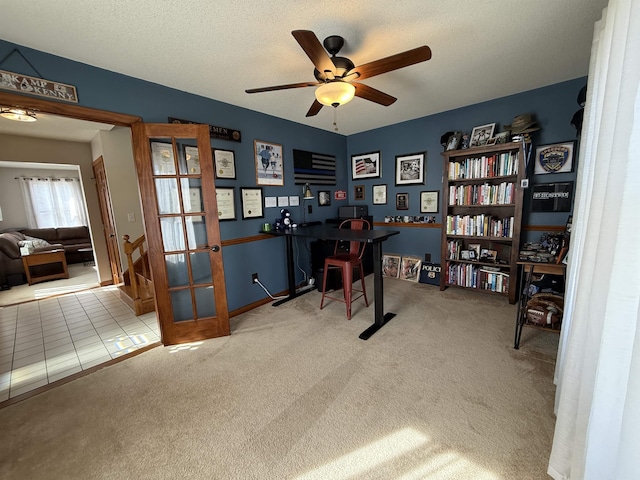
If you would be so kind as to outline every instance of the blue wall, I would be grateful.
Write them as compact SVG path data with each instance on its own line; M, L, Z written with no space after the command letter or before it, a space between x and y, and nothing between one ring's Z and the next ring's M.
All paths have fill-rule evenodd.
M383 221L385 216L408 215L421 215L419 200L421 191L441 190L443 169L442 147L440 143L441 136L450 130L470 133L474 126L496 123L495 133L501 131L503 125L511 123L516 115L529 112L534 114L540 127L533 137L537 145L576 140L576 129L569 123L573 115L580 107L577 102L578 91L587 83L585 77L542 88L401 123L387 127L349 136L347 143L347 156L381 150L382 164L382 178L353 180L349 177L349 191L352 196L354 184L364 184L366 189L366 199L371 199L372 185L387 184L387 205L368 205L375 221ZM402 233L390 239L383 247L386 252L416 255L423 259L425 253L431 253L433 260L440 262L440 230L432 228L401 228ZM395 156L427 151L425 185L395 185ZM523 225L565 225L569 213L529 213L530 188L525 194ZM530 176L530 184L571 181L575 179L575 160L573 173L536 175ZM409 210L398 211L395 207L395 193L409 193ZM438 223L442 222L442 206L435 218ZM532 237L539 237L540 233L531 233Z
M35 66L42 77L76 86L81 106L140 116L146 122L166 122L169 116L241 130L242 143L212 140L212 147L235 150L237 180L216 180L216 185L238 187L255 186L255 171L253 161L253 139L282 144L285 163L285 187L263 187L263 196L302 195L302 188L294 184L292 158L293 148L334 155L337 160L337 185L328 190L344 189L348 194L348 202L332 202L331 207L319 207L313 199L313 214L306 214L306 221L323 220L336 216L338 205L357 204L353 197L353 184L366 185L365 201L376 222L383 221L386 215L419 215L419 191L440 190L442 183L442 148L438 141L443 133L454 130L470 132L474 126L497 122L496 132L520 113L534 112L541 127L536 137L539 145L576 139L576 131L568 122L578 107L576 100L578 92L587 80L583 78L346 137L210 99L79 63L0 40L0 59L16 48ZM262 282L273 292L284 290L287 285L283 239L273 239L225 247L223 253L229 308L233 310L263 298L264 292L250 282L251 272L258 272ZM428 252L439 262L440 232L438 228L401 228L401 234L392 238L384 247L384 251L422 256ZM425 185L395 186L395 155L427 151ZM380 150L382 157L382 178L351 181L350 155ZM265 209L265 219L239 220L220 223L221 237L225 240L255 235L264 221L274 221L280 209ZM567 214L524 214L524 224L565 225ZM3 63L2 69L34 76L38 76L20 56L14 53ZM387 205L371 205L371 185L387 183ZM409 192L409 211L395 211L395 195L399 192ZM310 273L307 244L301 241L298 245L300 267ZM552 177L554 181L574 180L575 173L535 177ZM295 221L302 221L302 207L292 207ZM532 183L553 181L545 178L532 178ZM441 209L437 215L437 223L442 221ZM296 279L302 280L303 274L298 270ZM239 213L239 198L236 207Z

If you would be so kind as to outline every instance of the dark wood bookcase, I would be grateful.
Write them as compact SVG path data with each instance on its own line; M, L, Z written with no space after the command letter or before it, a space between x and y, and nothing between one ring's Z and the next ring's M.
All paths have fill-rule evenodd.
M523 197L522 181L526 176L523 144L514 142L503 144L448 151L442 153L444 160L442 205L443 219L441 261L442 265L441 290L450 287L471 288L481 292L506 296L513 305L517 299L518 272L517 265L520 243L520 232L522 219ZM471 250L474 254L469 256Z

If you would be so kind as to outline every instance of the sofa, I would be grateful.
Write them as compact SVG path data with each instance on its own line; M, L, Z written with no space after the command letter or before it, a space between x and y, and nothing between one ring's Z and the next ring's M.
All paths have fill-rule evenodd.
M0 285L5 288L26 283L26 279L20 251L21 242L32 240L34 253L51 250L64 249L67 264L79 263L87 260L87 254L78 250L92 248L88 226L78 226L76 227L42 228L25 228L7 231L0 233ZM44 269L48 267L44 265L39 267Z

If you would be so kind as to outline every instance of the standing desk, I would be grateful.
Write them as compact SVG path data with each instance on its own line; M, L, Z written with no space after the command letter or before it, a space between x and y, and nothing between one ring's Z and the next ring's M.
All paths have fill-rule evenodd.
M336 226L324 224L319 225L300 227L279 231L264 232L272 235L285 237L286 245L288 280L289 293L287 298L274 303L275 306L296 298L295 266L293 252L293 237L315 238L325 240L366 242L372 245L373 251L374 289L374 306L375 312L374 323L358 336L365 341L395 316L392 312L384 313L383 296L382 259L382 243L392 236L401 233L395 230L361 230L341 229Z

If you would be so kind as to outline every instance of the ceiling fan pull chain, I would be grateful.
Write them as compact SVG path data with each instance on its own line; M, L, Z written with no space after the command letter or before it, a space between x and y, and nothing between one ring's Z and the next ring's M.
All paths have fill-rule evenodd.
M333 120L334 131L338 131L337 120L337 107L334 107L334 122Z

